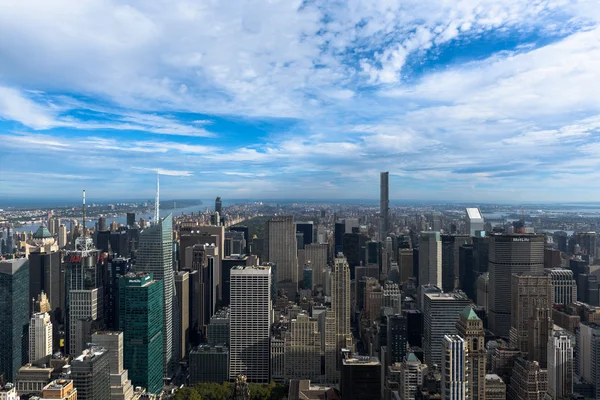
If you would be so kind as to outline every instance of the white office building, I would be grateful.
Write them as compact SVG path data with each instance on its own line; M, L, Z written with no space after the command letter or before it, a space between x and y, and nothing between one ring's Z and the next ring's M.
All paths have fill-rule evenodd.
M30 319L29 332L29 363L35 364L37 361L45 359L47 357L52 355L53 334L52 329L53 327L48 313L34 313Z
M270 335L271 311L272 306L270 293L271 281L271 268L267 266L237 266L231 269L230 284L230 359L229 376L232 381L239 375L244 374L250 382L261 383L269 383L270 379L269 367L270 359L270 347L269 343Z

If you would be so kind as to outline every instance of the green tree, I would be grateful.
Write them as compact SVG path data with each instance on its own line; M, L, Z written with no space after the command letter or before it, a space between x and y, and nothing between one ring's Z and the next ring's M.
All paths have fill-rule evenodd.
M192 387L185 387L180 390L179 389L175 395L174 400L203 400L203 399L196 389Z
M225 382L221 384L215 383L201 383L195 386L195 390L199 393L203 400L229 400L232 391L231 384Z

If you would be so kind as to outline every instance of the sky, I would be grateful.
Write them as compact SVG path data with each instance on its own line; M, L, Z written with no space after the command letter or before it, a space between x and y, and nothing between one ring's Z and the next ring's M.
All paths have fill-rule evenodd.
M0 198L78 198L85 188L89 199L153 198L156 169L161 173L161 198L290 199L376 199L379 195L379 171L390 171L390 199L490 202L600 201L600 9L596 0L340 0L204 0L200 1L0 0Z

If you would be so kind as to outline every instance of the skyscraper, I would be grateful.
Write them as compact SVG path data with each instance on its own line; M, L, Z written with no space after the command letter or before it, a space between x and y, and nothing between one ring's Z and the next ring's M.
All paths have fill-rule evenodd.
M266 229L267 233L266 248L266 261L277 264L277 283L279 288L287 290L293 298L298 290L299 274L297 252L296 231L293 216L276 216L267 221Z
M511 316L510 343L512 347L526 353L528 349L528 345L529 329L531 325L531 320L537 308L550 309L552 304L552 287L550 283L550 277L542 272L537 273L531 273L513 274L511 284L512 299L511 304L512 311Z
M318 323L316 319L310 318L305 314L301 313L290 321L290 327L285 337L285 348L284 352L285 372L285 379L308 379L315 381L319 379L321 374L321 359L320 355L321 351L320 334L318 328Z
M489 322L489 327L492 332L501 337L509 337L511 322L511 275L517 273L526 273L542 271L544 263L544 236L532 234L503 234L490 236L489 253L489 307L490 311Z
M380 175L380 240L383 240L387 235L389 231L389 172L381 172Z
M163 310L164 314L163 319L164 327L163 338L163 362L164 372L167 376L172 371L176 363L173 356L173 311L175 296L173 263L172 254L172 216L170 215L160 220L157 224L145 229L140 233L136 271L151 273L154 280L163 281Z
M230 379L234 379L240 375L245 375L249 381L259 383L268 383L270 379L269 369L270 357L270 348L269 344L271 315L271 298L270 294L271 278L271 269L267 266L237 266L231 269L230 339L230 362L229 375Z
M53 327L48 313L36 313L31 316L29 327L29 363L34 364L40 363L49 364L46 359L52 355L53 337Z
M128 370L124 368L124 347L123 332L113 331L101 331L93 333L91 342L107 350L107 355L109 359L110 386L111 394L111 400L130 400L133 396L133 387L128 375Z
M79 355L74 357L71 363L71 374L74 385L77 390L77 400L110 400L110 368L108 351L104 348L93 345L86 349Z
M352 336L350 328L350 272L348 263L343 255L338 254L334 260L334 267L332 272L331 285L331 304L333 316L335 320L336 348L337 359L340 360L339 356L342 349L351 347L352 340ZM338 372L341 366L341 361L336 361L337 367Z
M548 383L548 374L546 369L541 368L538 362L533 361L529 361L519 356L515 360L509 387L507 389L507 399L524 399L526 400L543 399L547 391Z
M61 255L59 249L49 231L45 227L40 226L33 236L32 242L36 245L30 249L29 260L29 268L30 272L29 285L29 299L35 298L42 292L46 293L52 309L62 308L60 301L60 279Z
M459 335L445 335L442 340L443 356L443 361L441 381L442 399L447 400L462 400L468 398L467 384L467 350L465 342Z
M440 234L439 232L421 232L419 243L419 276L418 282L419 286L431 284L441 288L442 286L442 252Z
M406 356L401 365L400 376L400 391L402 399L410 400L414 400L418 388L422 385L424 376L427 374L428 366L423 364L415 354L411 352Z
M484 231L484 221L483 217L479 208L466 208L467 224L466 229L466 233L471 236L476 236L476 231Z
M485 344L485 332L482 321L476 314L470 305L461 312L456 327L458 335L464 339L467 352L466 357L468 368L468 374L466 378L470 399L475 400L485 400L486 353Z
M85 189L83 195L83 211L82 236L76 237L74 250L67 252L65 272L65 298L67 320L67 346L69 354L75 357L81 354L90 339L93 321L103 316L104 308L104 295L106 286L108 282L107 271L99 268L98 250L94 248L93 241L87 234L85 227Z
M180 346L179 353L181 358L185 358L188 347L190 338L189 332L190 316L190 293L189 272L184 271L180 271L175 274L175 282L177 297L177 306L180 316L180 325L178 329L179 339L178 341Z
M161 393L164 362L164 345L163 336L167 330L164 326L163 297L163 281L154 280L152 273L130 273L120 278L119 283L119 328L124 331L124 365L129 371L130 378L134 386L146 387L149 393L156 394Z
M552 304L560 304L566 306L577 301L577 285L572 271L568 269L558 268L553 268L549 270L545 268L544 272L550 276L553 293L552 298Z
M27 353L28 347L29 300L28 296L29 274L29 263L25 258L0 261L0 370L4 375L4 380L14 382L19 368L28 361Z
M442 285L441 287L443 291L449 292L459 288L460 270L460 248L464 245L471 244L471 237L467 235L447 235L445 234L440 236L441 238L441 258L442 280Z
M573 392L574 366L574 350L573 352L574 337L567 331L561 329L553 331L548 344L548 394L552 399L559 400L567 400Z
M459 318L460 313L471 303L467 296L462 292L453 292L451 293L425 293L423 310L424 320L424 351L425 363L431 366L436 363L440 368L443 364L442 350L442 342L445 335L450 335L456 333L456 323Z
M219 214L220 215L222 215L222 201L220 197L217 197L215 201L215 212ZM214 224L217 225L219 224Z

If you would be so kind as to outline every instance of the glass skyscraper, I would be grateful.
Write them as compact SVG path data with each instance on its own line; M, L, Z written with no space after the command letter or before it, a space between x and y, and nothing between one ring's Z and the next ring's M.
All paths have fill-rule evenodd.
M172 241L172 216L169 215L156 224L143 230L140 234L139 239L139 244L137 256L136 271L143 272L152 273L155 280L163 282L164 313L163 320L164 325L163 342L163 370L166 375L170 373L174 368L178 360L175 360L173 356L173 310L175 291L173 264Z
M158 394L162 389L163 367L163 288L162 281L154 281L152 273L128 273L119 279L119 327L124 333L124 367L129 370L129 376L134 386L146 387L149 393Z
M0 261L0 375L4 374L5 381L14 382L19 368L28 361L28 335L29 313L29 264L26 258Z

